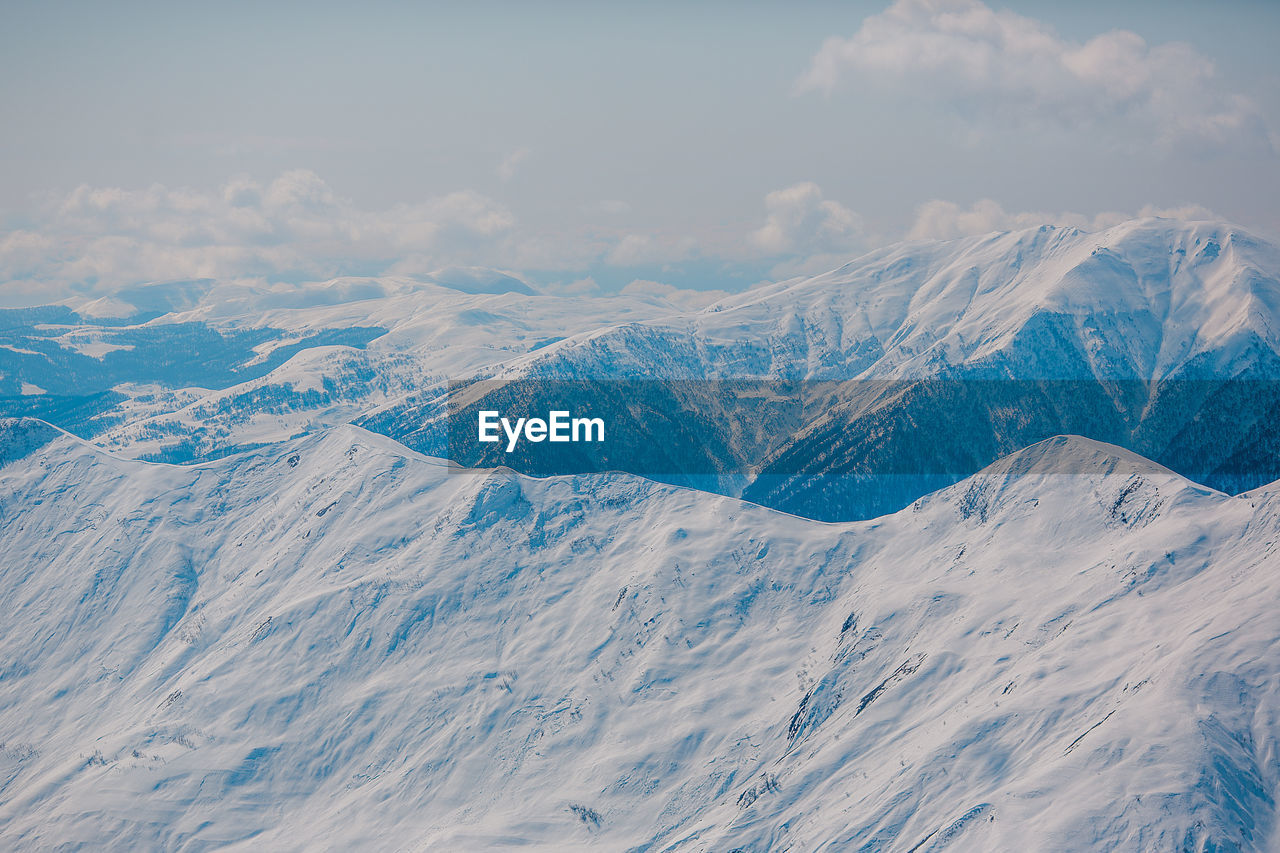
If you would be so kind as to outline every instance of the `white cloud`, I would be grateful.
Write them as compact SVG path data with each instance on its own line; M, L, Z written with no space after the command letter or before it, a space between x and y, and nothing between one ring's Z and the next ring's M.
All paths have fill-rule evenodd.
M801 183L771 192L764 199L765 217L761 227L726 239L713 250L691 236L617 232L610 229L550 230L540 233L520 228L510 209L470 189L377 210L364 209L341 197L316 174L298 169L265 183L240 178L207 192L154 185L143 190L84 186L50 201L42 213L22 228L0 233L0 304L50 302L77 293L108 294L119 287L152 281L210 278L224 282L317 280L348 274L428 272L455 265L558 272L569 292L591 293L596 284L580 277L596 263L623 267L676 265L692 259L745 264L771 263L774 279L835 268L870 246L887 242L868 234L858 213L824 195L817 184ZM1094 230L1130 218L1128 214L1010 212L988 198L967 207L936 199L920 206L907 236L913 239L939 239L1053 223ZM1137 214L1214 219L1203 207L1163 210L1147 207ZM666 285L637 283L632 293L649 286L648 294L699 305L707 296L663 295Z
M765 199L767 218L765 224L750 236L755 247L769 255L792 253L808 255L852 250L861 245L863 228L861 218L851 210L838 202L825 199L819 185L811 182L805 182L768 193Z
M1104 212L1090 215L1068 212L1057 213L1035 212L1008 212L996 201L984 198L966 209L951 201L933 200L920 205L907 236L908 240L942 240L994 232L1036 227L1047 224L1093 231L1100 230L1137 217L1159 217L1184 220L1217 219L1216 215L1206 208L1196 205L1163 208L1147 205L1136 213Z
M696 247L696 241L691 237L676 237L634 233L625 235L611 250L606 257L608 263L617 266L632 266L646 264L659 264L674 263L687 259L693 252Z
M1149 45L1135 33L1118 29L1105 32L1082 44L1063 39L1041 22L1006 10L994 10L978 0L896 0L886 11L865 19L854 36L827 38L797 83L797 91L832 91L849 72L923 83L933 94L984 112L1059 121L1069 125L1120 118L1136 122L1165 142L1218 147L1242 143L1272 149L1272 137L1256 105L1249 98L1222 89L1212 62L1185 43Z
M624 286L620 292L624 295L655 298L659 298L685 310L696 310L711 304L730 295L725 290L702 290L682 289L668 284L649 280L637 279Z
M293 169L264 184L241 176L209 191L153 185L142 189L82 186L63 196L50 199L26 228L0 233L0 301L27 300L31 293L48 302L76 293L108 293L122 286L154 281L208 278L226 282L312 280L347 274L416 273L463 264L529 270L583 271L600 262L616 266L676 264L692 257L698 243L690 236L621 232L597 228L535 230L521 227L507 206L474 190L461 190L419 201L370 210L342 197L315 172Z
M504 182L512 179L521 165L528 159L532 152L527 148L520 148L506 155L499 164L496 170L498 177Z
M505 255L519 254L514 217L506 207L474 191L462 190L411 204L398 204L382 210L365 210L340 197L314 172L294 169L263 185L241 177L210 193L155 185L139 190L82 186L50 204L34 227L0 235L0 282L39 281L47 288L88 287L99 290L145 281L192 278L244 279L258 277L325 276L367 267L382 268L411 255L434 267L450 264L502 262Z

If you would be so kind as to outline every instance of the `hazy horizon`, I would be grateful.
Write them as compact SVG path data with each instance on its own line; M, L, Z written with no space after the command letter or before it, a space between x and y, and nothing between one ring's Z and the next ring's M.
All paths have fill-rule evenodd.
M637 279L696 289L741 289L756 282L830 268L871 248L908 237L950 237L1048 222L1093 228L1142 214L1224 218L1272 239L1280 232L1280 59L1271 48L1280 8L1261 2L1129 4L900 0L894 3L609 4L373 4L357 18L341 5L157 4L15 3L4 12L1 104L14 121L0 146L0 304L28 304L150 281L192 279L291 281L430 270L459 263L517 270L544 287L612 292Z

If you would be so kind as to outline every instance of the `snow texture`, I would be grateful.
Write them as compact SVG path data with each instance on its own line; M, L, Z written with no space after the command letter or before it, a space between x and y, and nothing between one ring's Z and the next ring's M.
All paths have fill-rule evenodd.
M621 475L533 480L502 470L460 473L360 428L342 427L270 448L190 467L128 461L29 420L6 425L24 450L0 471L0 592L7 606L0 632L0 845L12 849L293 849L942 850L1258 850L1275 848L1280 691L1277 687L1280 499L1274 491L1234 497L1212 492L1123 450L1068 436L1029 448L896 514L876 521L829 525Z

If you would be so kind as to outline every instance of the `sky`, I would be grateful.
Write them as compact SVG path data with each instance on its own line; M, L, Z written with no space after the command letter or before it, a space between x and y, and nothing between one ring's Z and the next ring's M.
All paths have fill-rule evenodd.
M1226 219L1275 240L1280 231L1280 4L1269 2L1071 2L948 0L745 2L288 3L80 2L5 0L0 18L0 304L32 304L144 282L196 278L299 282L341 275L420 274L448 266L479 265L514 271L547 290L612 292L636 282L725 291L831 268L866 250L903 239L938 239L1053 222L1094 229L1140 215Z

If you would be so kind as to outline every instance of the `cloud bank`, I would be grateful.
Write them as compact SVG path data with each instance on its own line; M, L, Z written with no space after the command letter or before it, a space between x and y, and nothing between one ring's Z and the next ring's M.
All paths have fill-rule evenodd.
M82 186L50 204L36 227L12 231L0 238L0 281L102 290L144 281L204 278L313 277L337 274L354 265L378 266L412 254L438 254L437 264L473 261L490 255L512 232L515 217L502 205L473 191L458 191L414 204L400 204L381 211L366 211L339 197L315 172L294 169L265 185L246 179L233 180L212 194L157 185L141 190Z
M963 110L1013 119L1032 118L1073 126L1121 121L1136 125L1164 144L1218 149L1245 146L1276 150L1275 138L1252 99L1222 87L1212 62L1186 43L1151 45L1132 31L1110 30L1079 44L1062 38L1040 21L1005 10L995 10L978 0L897 0L882 13L868 17L853 36L828 38L796 84L797 92L819 91L830 93L850 74L917 85Z
M826 196L818 183L801 182L769 192L762 199L760 224L714 243L701 243L693 236L625 231L538 235L522 230L513 213L499 202L471 190L460 190L413 204L398 204L382 210L366 210L339 196L314 172L294 169L265 184L236 178L212 193L156 185L140 190L83 187L50 202L38 223L0 234L0 304L43 304L77 294L107 294L123 287L158 281L209 279L230 282L322 280L342 275L425 274L447 267L477 266L550 272L585 293L598 288L585 271L630 270L638 278L626 292L700 304L704 296L673 296L668 284L649 279L671 276L685 287L699 281L697 267L736 271L738 281L774 280L827 271L874 247L899 239L943 239L1057 223L1094 231L1134 217L1129 213L1011 212L990 198L965 206L940 198L921 203L904 235L874 236L857 210ZM1192 205L1176 208L1145 207L1135 215L1193 219L1218 218L1205 208Z
M53 301L75 294L97 294L140 283L192 279L289 281L318 280L343 275L422 274L447 266L494 266L527 270L583 271L598 263L612 267L657 267L689 260L699 250L696 238L605 228L587 223L581 229L544 232L524 226L506 205L474 190L464 189L416 202L370 211L338 195L318 174L302 169L288 171L265 183L239 177L210 192L155 184L144 189L81 186L66 195L50 198L24 227L0 233L0 304ZM505 162L513 172L526 153ZM625 206L612 201L614 213L625 213Z

